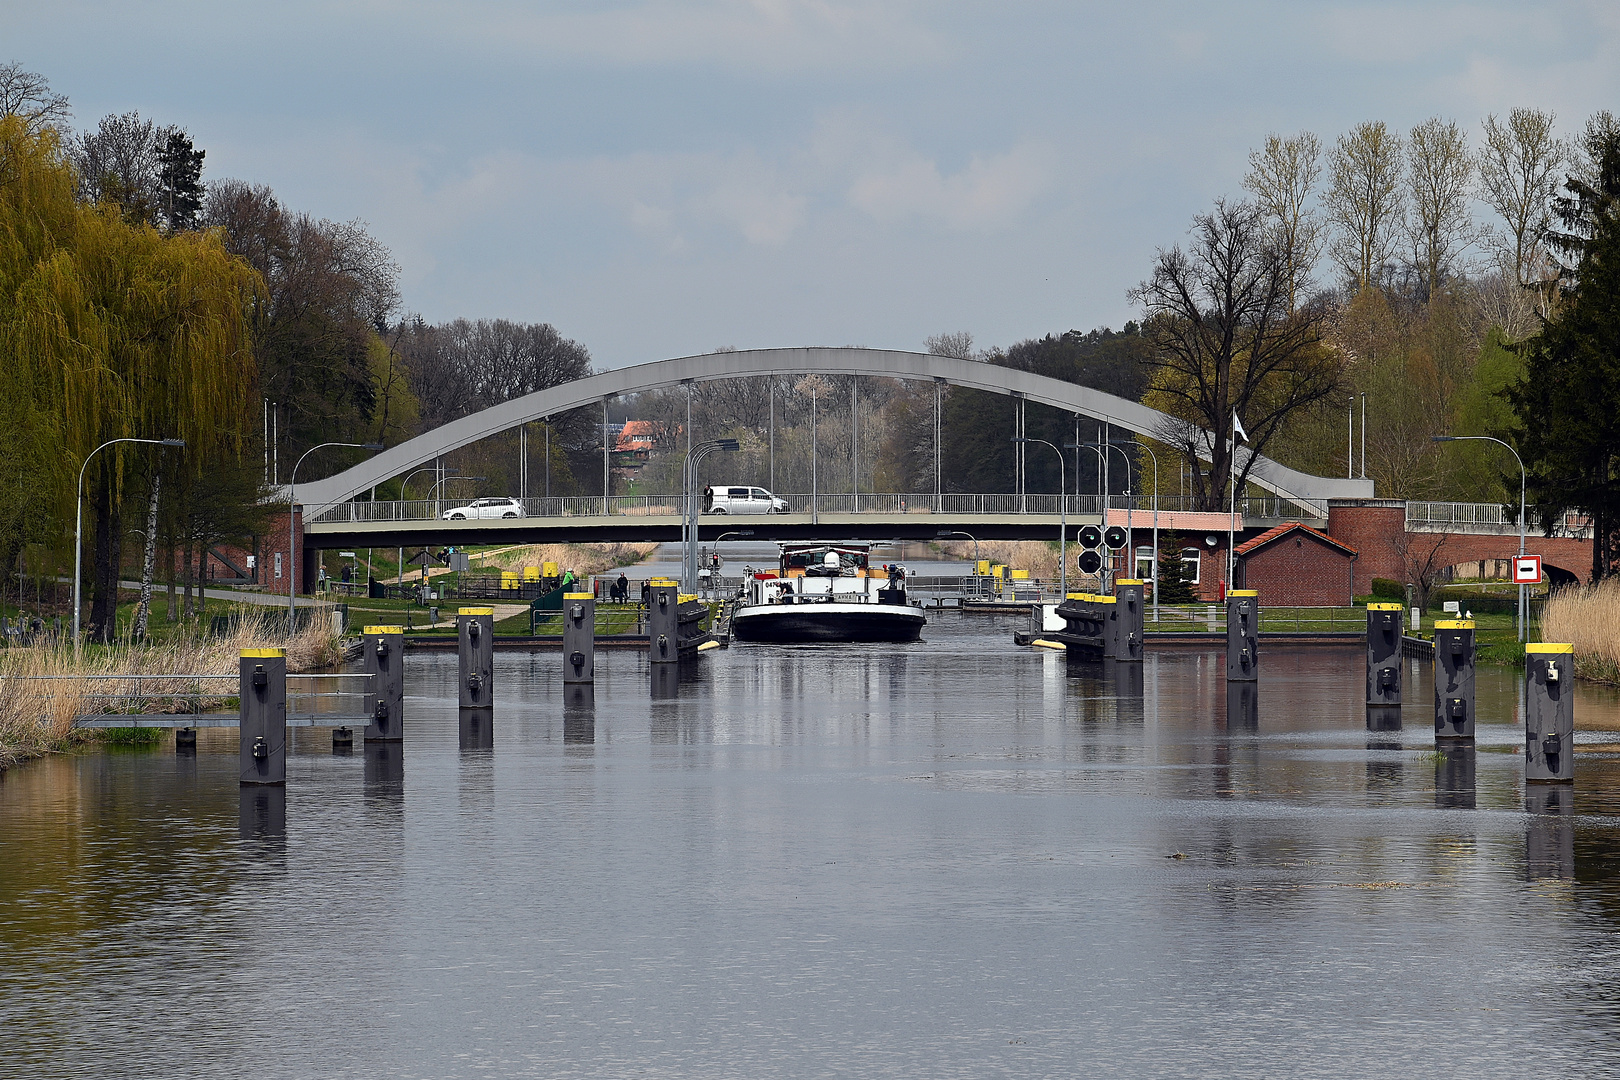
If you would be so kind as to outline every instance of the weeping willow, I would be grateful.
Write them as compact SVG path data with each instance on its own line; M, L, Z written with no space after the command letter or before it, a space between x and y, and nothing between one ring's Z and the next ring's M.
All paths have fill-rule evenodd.
M76 202L75 178L53 131L30 134L19 118L0 118L0 523L26 520L31 509L46 505L70 518L79 468L90 452L108 440L127 437L185 439L185 471L201 476L222 454L240 454L255 391L256 373L249 342L249 318L264 294L263 280L245 263L229 254L216 233L164 234L149 226L128 224L114 207ZM104 514L116 507L138 454L150 455L154 448L125 443L97 455L86 474L86 488Z

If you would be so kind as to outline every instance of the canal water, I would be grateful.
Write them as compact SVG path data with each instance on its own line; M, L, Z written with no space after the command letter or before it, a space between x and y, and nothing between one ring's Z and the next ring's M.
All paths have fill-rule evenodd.
M327 731L298 730L285 795L239 795L233 731L204 731L197 754L107 749L34 763L0 778L0 1076L35 1077L1184 1077L1616 1076L1620 1060L1620 755L1602 731L1584 731L1573 792L1524 790L1512 671L1482 669L1477 748L1435 752L1425 666L1413 664L1403 727L1369 730L1359 650L1268 647L1256 706L1229 700L1219 653L1165 648L1137 668L1069 668L1061 655L1012 647L1013 620L941 613L914 646L737 647L707 654L655 697L643 655L600 653L594 701L565 704L559 654L499 652L493 749L461 749L452 654L410 655L405 744L335 757ZM1584 693L1582 726L1620 727L1613 695Z

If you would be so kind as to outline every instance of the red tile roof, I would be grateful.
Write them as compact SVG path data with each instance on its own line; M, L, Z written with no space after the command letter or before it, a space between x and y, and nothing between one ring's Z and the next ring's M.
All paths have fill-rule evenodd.
M1355 549L1324 533L1301 523L1296 522L1275 527L1248 541L1237 546L1235 553L1240 556L1248 554L1296 530L1305 532L1352 555L1359 554Z

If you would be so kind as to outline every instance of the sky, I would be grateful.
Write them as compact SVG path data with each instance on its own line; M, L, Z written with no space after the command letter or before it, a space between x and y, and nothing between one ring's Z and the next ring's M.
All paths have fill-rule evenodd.
M982 347L1081 328L1120 327L1136 314L1125 294L1216 198L1239 196L1248 153L1271 132L1315 131L1327 143L1361 120L1382 119L1401 132L1435 114L1459 121L1476 140L1484 116L1524 105L1555 111L1566 135L1596 109L1620 110L1620 3L1138 3L785 0L609 0L565 2L130 2L0 0L0 62L17 59L71 99L77 127L126 110L187 129L206 156L205 180L231 177L269 185L287 207L332 220L362 219L399 262L403 310L435 322L460 317L545 321L587 346L600 369L731 347L842 345L921 350L928 335L967 330Z

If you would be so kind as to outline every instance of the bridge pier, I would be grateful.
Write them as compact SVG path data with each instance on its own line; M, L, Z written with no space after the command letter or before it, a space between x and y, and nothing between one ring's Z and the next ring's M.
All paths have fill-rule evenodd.
M403 627L383 625L365 626L362 638L363 657L366 672L372 675L369 701L371 720L364 732L366 742L397 741L403 738L404 655L403 640Z
M1259 615L1257 590L1229 590L1226 601L1226 677L1229 682L1251 682L1258 680L1258 627Z
M1525 779L1527 784L1573 782L1574 689L1573 646L1568 644L1533 643L1526 646L1526 746Z
M286 660L285 649L242 649L239 658L239 778L242 785L284 785L286 780Z
M1403 636L1401 614L1404 605L1398 603L1370 603L1367 607L1366 651L1367 705L1375 708L1400 707L1402 703L1402 669L1401 646Z
M563 638L564 684L592 684L594 679L595 597L590 593L569 593L564 596L564 627Z
M1437 740L1459 739L1470 740L1475 739L1475 624L1470 620L1440 620L1435 623L1435 662L1434 666L1435 732Z

